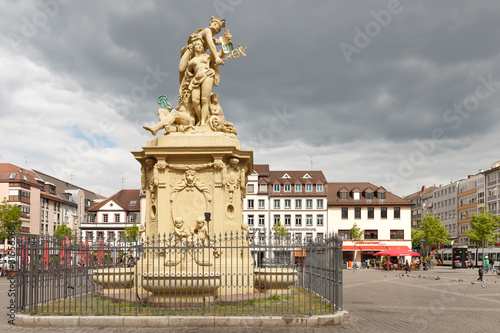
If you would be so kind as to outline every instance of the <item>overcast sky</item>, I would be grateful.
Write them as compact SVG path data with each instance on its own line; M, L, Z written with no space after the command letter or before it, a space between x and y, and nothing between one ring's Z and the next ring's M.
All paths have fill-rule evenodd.
M207 27L212 15L225 18L234 43L246 47L247 56L227 61L221 69L221 82L215 89L227 119L235 124L243 149L254 151L254 163L269 164L272 170L311 170L322 170L330 182L372 182L402 196L415 192L422 186L445 184L490 167L491 163L500 160L500 4L499 0L481 1L326 1L217 0L213 1L100 1L54 0L26 1L0 0L0 161L38 170L107 196L123 188L140 188L140 166L130 152L140 149L153 136L141 126L157 122L157 96L166 94L173 105L177 105L178 69L181 49L195 29Z

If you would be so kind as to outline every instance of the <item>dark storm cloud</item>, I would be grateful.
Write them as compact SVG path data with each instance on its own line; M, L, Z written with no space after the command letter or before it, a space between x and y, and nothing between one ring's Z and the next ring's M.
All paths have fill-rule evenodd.
M273 155L276 149L286 151L288 146L305 147L296 154L308 155L312 147L322 149L325 155L333 155L335 149L358 150L351 161L358 161L376 147L377 154L390 151L393 159L405 160L418 141L430 140L434 129L442 129L448 141L442 142L433 154L446 150L459 155L461 144L486 138L499 126L500 85L485 86L483 81L500 81L499 6L497 1L363 1L217 1L71 1L59 5L57 12L36 28L36 33L19 44L13 43L12 34L22 36L28 22L34 23L35 14L43 11L43 2L4 3L6 15L0 23L3 36L20 55L61 78L61 83L67 90L76 91L90 102L102 103L121 116L121 121L135 128L157 121L157 96L167 94L173 106L177 103L178 69L181 48L196 29L208 26L210 16L222 14L235 42L247 47L247 56L231 60L221 67L221 83L213 91L220 94L221 104L227 117L239 131L239 139L259 153ZM12 90L2 90L0 97L9 111L19 108L10 91L20 91L27 77L11 74L1 83ZM367 175L399 163L393 161L372 166ZM342 42L358 49L346 57L341 47ZM475 97L478 102L472 111L463 110L464 102L474 102ZM144 81L153 72L160 72L159 80ZM481 92L490 96L480 99L476 97L477 87L482 84ZM370 40L366 45L356 44L363 38ZM395 12L388 17L383 17L390 9ZM366 31L378 25L378 31ZM463 105L459 112L454 105ZM333 164L325 160L324 166Z

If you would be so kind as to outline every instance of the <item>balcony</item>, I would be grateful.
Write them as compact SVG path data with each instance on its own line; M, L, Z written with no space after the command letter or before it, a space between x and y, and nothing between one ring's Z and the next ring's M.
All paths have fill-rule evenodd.
M478 190L476 189L478 188L474 188L470 190L468 190L458 194L458 198L464 197L469 195L476 194Z
M479 207L478 206L477 202L472 202L474 203L471 203L458 207L459 212L461 210L466 210L471 209Z

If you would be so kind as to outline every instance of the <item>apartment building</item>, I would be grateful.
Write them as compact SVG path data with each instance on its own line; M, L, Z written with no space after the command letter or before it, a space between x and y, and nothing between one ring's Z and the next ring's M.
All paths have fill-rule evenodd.
M381 186L377 186L368 182L355 182L351 183L328 183L328 232L337 234L344 242L343 246L344 260L359 262L372 258L373 254L379 251L392 248L398 248L411 249L411 209L413 203L387 191ZM363 231L364 239L357 241L351 239L351 229L355 223Z
M419 191L404 197L404 199L411 201L413 205L411 209L411 224L412 228L417 229L419 224L429 212L432 216L433 198L433 193L437 188L436 186L432 186L427 188L423 185L420 191Z
M131 190L122 190L116 193L107 199L92 204L88 211L87 220L82 223L80 228L83 235L91 244L95 241L102 240L109 243L119 242L123 240L125 228L133 226L134 221L138 227L141 223L141 198L145 198L141 190L135 189Z
M21 234L28 235L36 235L40 234L40 206L41 198L40 194L41 182L35 173L12 164L8 163L0 163L0 200L7 199L11 205L17 205L22 210L23 214L21 217L22 223ZM1 247L5 247L6 241Z
M493 214L500 215L500 160L491 165L490 169L484 172L486 187L485 191L486 199L485 204L489 212Z
M485 181L483 172L475 175L469 175L467 179L463 180L459 183L457 197L458 205L457 209L458 219L458 234L457 245L468 245L468 238L465 232L470 229L470 223L472 219L472 214L476 214L483 209L485 202Z
M458 236L458 217L457 210L458 206L457 197L460 181L454 181L446 185L441 185L433 191L433 209L432 213L434 217L439 217L441 222L451 236L450 240L456 240Z

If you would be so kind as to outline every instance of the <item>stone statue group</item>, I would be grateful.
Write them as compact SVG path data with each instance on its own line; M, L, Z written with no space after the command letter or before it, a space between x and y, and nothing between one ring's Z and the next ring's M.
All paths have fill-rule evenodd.
M231 123L226 121L221 107L219 103L219 95L212 92L213 87L218 85L220 80L219 66L224 65L224 50L232 49L231 36L226 28L222 37L218 39L214 38L225 26L225 21L217 17L212 17L207 28L198 29L188 38L187 45L182 48L179 66L179 80L180 86L178 95L179 103L175 109L168 102L158 109L159 122L152 126L142 126L154 135L163 128L167 133L174 132L184 132L189 130L205 132L209 131L222 132L233 137L238 133ZM245 55L244 49L240 46L239 50L234 50L225 60L236 58L235 53ZM218 51L215 45L221 45L225 46Z

